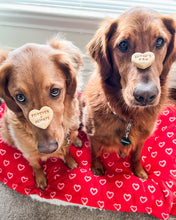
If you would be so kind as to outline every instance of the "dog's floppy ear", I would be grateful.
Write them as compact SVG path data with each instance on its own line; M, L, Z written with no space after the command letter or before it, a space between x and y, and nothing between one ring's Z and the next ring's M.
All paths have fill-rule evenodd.
M66 88L67 86L66 93L69 95L73 98L75 95L77 87L77 74L78 70L73 67L72 62L68 55L69 54L67 54L63 52L57 53L55 53L52 57L57 67L62 71L66 78Z
M3 61L5 61L9 53L9 51L7 50L0 50L0 65L2 65Z
M171 40L168 46L167 52L164 62L164 67L162 77L165 77L165 73L169 72L170 68L172 64L176 59L176 23L173 17L169 16L162 16L162 18L161 18L165 26L170 33L171 35Z
M3 99L8 107L13 111L16 112L21 112L21 110L14 100L12 96L10 94L8 88L9 79L11 74L12 74L13 68L8 62L5 61L1 64L0 69L0 97L3 98Z
M62 70L66 77L67 94L73 97L74 97L77 87L77 76L79 72L80 68L83 64L82 60L82 56L80 50L74 45L69 41L64 40L60 40L56 37L49 41L49 45L53 48L56 49L56 53L54 56L54 60L58 67Z
M103 69L100 70L103 78L105 80L109 77L112 71L113 65L112 60L111 53L108 47L108 43L110 39L116 30L118 25L117 20L113 21L113 20L108 18L100 27L93 38L88 45L88 51L91 57L99 64L98 66Z
M63 51L68 54L68 55L70 58L72 62L73 67L78 71L79 71L80 67L83 66L82 57L81 51L73 44L72 43L72 42L65 40L60 40L56 37L52 39L48 42L50 46L54 48L55 49L57 49Z

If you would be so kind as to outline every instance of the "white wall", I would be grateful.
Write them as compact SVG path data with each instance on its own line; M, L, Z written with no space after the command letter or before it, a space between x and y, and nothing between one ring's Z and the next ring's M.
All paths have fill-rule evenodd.
M72 10L68 11L55 10L49 11L44 8L34 8L29 6L25 7L20 5L6 4L0 2L0 49L14 49L23 45L23 44L31 42L36 43L43 44L53 37L57 35L68 40L72 41L83 53L84 67L81 74L83 79L83 83L80 83L80 92L89 78L92 68L92 64L88 55L87 56L86 47L87 44L93 36L99 25L101 18L97 18L93 16L87 16L79 14L72 13Z
M31 42L43 44L47 42L49 39L58 34L62 37L73 42L76 46L80 48L83 54L84 67L81 73L82 80L79 84L79 90L81 91L88 80L92 71L92 64L89 57L86 52L86 45L91 39L105 16L98 14L94 14L90 11L85 13L80 11L76 12L73 10L66 10L55 8L49 9L45 8L28 6L17 5L10 3L2 3L3 1L0 4L0 49L4 48L7 49L14 49L23 45L23 44ZM175 70L172 74L176 80L176 75ZM174 85L176 86L174 81L171 80ZM118 17L118 14L114 15Z
M96 30L98 26L101 19L89 16L83 16L80 14L75 15L72 11L63 11L57 10L53 11L49 11L44 8L40 7L37 8L33 7L9 4L4 4L0 3L0 45L5 47L14 48L18 47L27 42L45 43L49 39L54 36L58 33L63 36L72 41L84 52L86 51L86 45L92 37Z

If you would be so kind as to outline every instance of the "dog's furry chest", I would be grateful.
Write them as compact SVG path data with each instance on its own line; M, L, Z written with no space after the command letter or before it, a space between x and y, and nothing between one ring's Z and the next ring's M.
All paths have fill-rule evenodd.
M108 116L110 117L105 117L104 120L97 118L95 122L95 133L94 135L100 139L103 144L104 145L108 146L117 145L121 145L121 138L125 136L125 131L128 125L128 122L125 122L120 119L117 116L113 115Z
M144 116L143 118L144 119L139 121L136 117L133 121L129 130L129 134L128 135L126 134L128 125L130 121L125 121L121 119L116 115L114 115L110 113L108 116L101 118L97 116L95 118L95 130L94 137L98 138L99 140L102 144L104 146L110 147L115 146L122 148L123 147L124 149L124 145L121 143L121 139L127 135L130 140L133 147L143 139L144 140L149 136L152 130L154 125L154 121L148 119L150 118L149 115L147 120Z

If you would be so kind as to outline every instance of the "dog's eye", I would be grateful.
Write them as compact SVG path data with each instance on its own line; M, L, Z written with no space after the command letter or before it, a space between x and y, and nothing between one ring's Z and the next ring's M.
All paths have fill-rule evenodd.
M165 42L163 38L161 37L157 38L155 45L157 50L158 49L162 48L162 46L163 46Z
M118 46L119 50L122 52L126 52L128 50L129 46L128 42L126 41L128 40L123 40L125 41L120 42Z
M23 104L26 102L26 97L22 94L17 94L15 97L15 99L19 102Z
M50 95L55 98L56 97L60 95L61 91L62 90L58 88L54 88L50 90Z

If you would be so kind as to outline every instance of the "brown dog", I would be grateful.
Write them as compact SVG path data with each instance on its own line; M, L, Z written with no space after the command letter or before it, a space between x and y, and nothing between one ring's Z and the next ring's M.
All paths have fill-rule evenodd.
M126 157L131 151L131 168L135 175L141 178L147 179L148 175L141 165L141 150L145 140L151 133L154 128L154 123L163 106L167 103L168 95L167 80L167 76L172 64L176 57L175 33L176 29L176 25L174 19L168 16L163 16L152 10L138 7L130 9L115 20L108 19L99 29L87 47L91 56L97 63L97 70L93 77L88 83L82 95L82 118L83 128L87 134L91 144L92 164L92 170L95 175L104 175L104 170L100 158L101 151L117 151L122 157Z
M63 41L53 38L48 45L27 44L11 52L5 57L5 52L2 52L1 57L2 63L0 67L0 96L5 100L6 106L6 110L2 120L1 134L4 141L9 144L16 147L23 152L24 155L28 160L33 169L35 176L37 186L44 190L47 184L46 176L40 165L39 160L45 160L50 157L59 157L67 164L69 168L76 168L78 163L70 156L69 151L70 146L77 136L78 132L80 112L77 96L77 78L78 71L82 62L79 50L68 41ZM33 113L34 121L30 117L30 112ZM44 127L40 127L40 122L44 123ZM45 111L40 109L45 106Z

